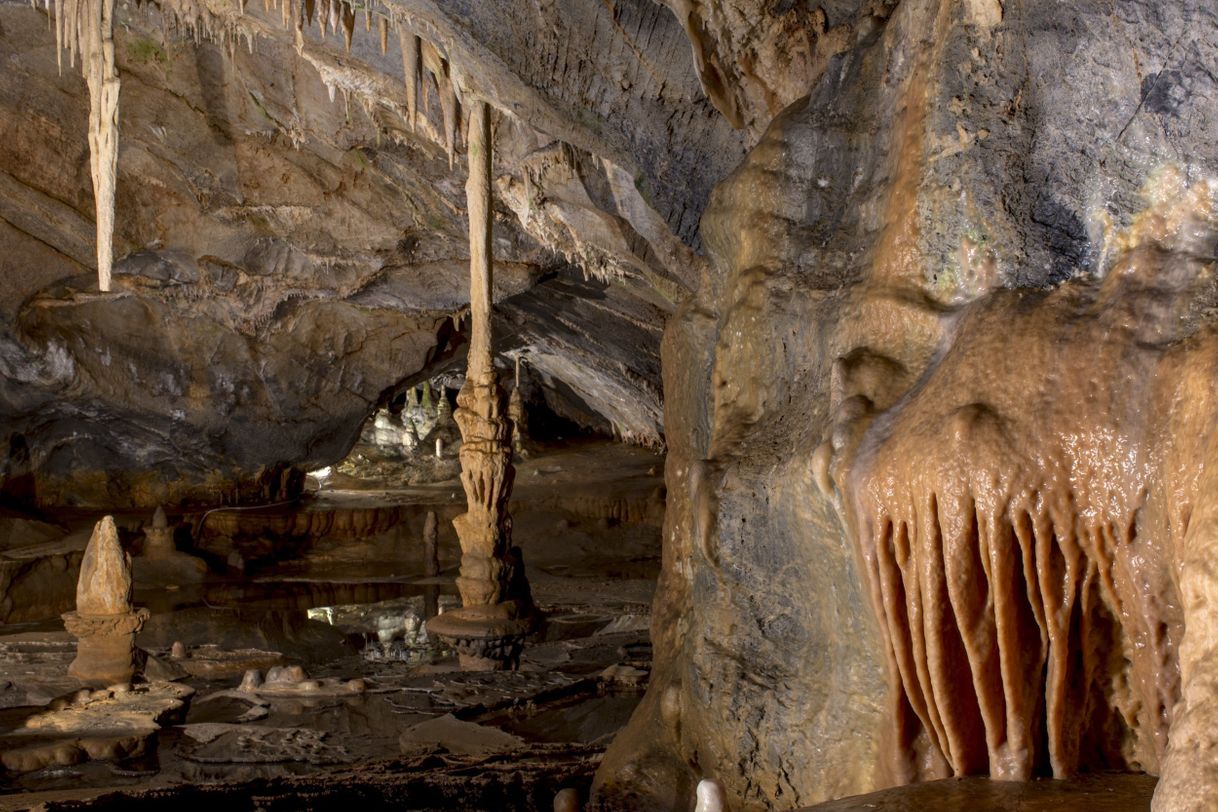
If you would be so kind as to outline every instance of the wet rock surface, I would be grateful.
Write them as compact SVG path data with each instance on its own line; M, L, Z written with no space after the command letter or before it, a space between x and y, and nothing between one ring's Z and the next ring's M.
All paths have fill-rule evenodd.
M655 453L621 446L536 456L523 469L545 468L572 480L571 505L537 487L517 493L516 532L529 557L534 593L549 619L525 647L516 672L469 673L459 670L454 654L427 637L426 620L459 603L452 582L458 558L455 534L447 521L437 527L441 574L425 576L422 532L399 535L395 525L354 537L320 526L313 542L239 577L211 574L205 582L173 588L136 583L135 601L153 612L138 641L158 667L177 670L171 689L194 693L188 708L155 731L155 744L97 753L99 761L0 773L0 808L45 801L50 809L90 800L98 809L119 801L104 794L122 790L121 803L140 809L260 795L345 799L384 808L404 797L421 806L511 809L545 808L565 785L585 796L604 747L638 704L650 668L649 607L659 562L659 529L654 511L622 512L612 523L599 518L659 486ZM0 736L18 735L36 706L77 690L65 671L73 650L65 634L32 622L0 633ZM421 527L429 507L412 490L330 494L365 506L390 505ZM460 487L449 481L428 490L443 505ZM586 452L610 461L595 472L584 465ZM590 504L597 488L602 507Z

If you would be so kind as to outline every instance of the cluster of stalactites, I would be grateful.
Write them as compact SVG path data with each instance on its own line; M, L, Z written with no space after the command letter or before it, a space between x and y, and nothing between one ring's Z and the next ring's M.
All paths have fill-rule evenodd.
M71 67L79 61L90 90L89 144L96 211L99 289L109 291L112 264L117 158L119 80L115 60L113 32L114 0L54 0L54 22L60 71L65 50ZM461 116L460 94L451 63L439 47L411 30L402 19L390 13L374 12L370 3L363 8L366 31L371 32L374 15L381 53L388 52L390 28L397 29L402 54L406 92L406 120L412 131L417 131L420 105L424 115L430 114L429 91L433 86L440 106L444 145L451 169L455 162ZM222 0L167 0L161 4L165 31L182 31L199 43L205 40L228 46L231 52L243 37L252 52L256 28L243 23L246 0L237 0L237 14ZM297 50L304 49L304 28L318 22L322 37L342 31L346 49L350 50L356 23L356 7L346 0L263 0L265 12L278 8L284 28L295 29ZM42 0L48 12L53 0Z
M406 120L411 130L418 132L418 114L430 115L432 91L438 100L441 117L443 142L451 168L455 163L461 119L460 91L450 60L440 46L422 37L408 26L406 18L387 9L375 10L369 2L362 7L365 31L371 33L375 25L377 41L382 54L388 53L391 32L396 29L402 54L406 94ZM246 12L246 0L237 0L236 13L221 0L167 0L162 6L166 13L165 27L167 31L179 30L199 43L205 40L227 46L231 52L242 39L252 52L256 28L242 22ZM265 12L278 10L284 29L295 30L297 50L304 49L304 31L316 23L321 37L342 35L346 49L350 51L359 16L355 5L345 0L262 0ZM335 95L335 86L330 84L331 100Z

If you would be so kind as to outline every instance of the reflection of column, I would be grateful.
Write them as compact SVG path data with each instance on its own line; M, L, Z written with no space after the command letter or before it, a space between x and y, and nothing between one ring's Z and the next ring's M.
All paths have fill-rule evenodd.
M424 586L424 621L430 621L438 615L438 598L439 594L438 587L434 584L429 584Z
M439 573L438 546L438 520L435 511L427 511L425 518L423 534L424 544L424 574L428 577L436 577Z
M472 106L468 136L469 177L466 186L470 228L471 324L466 377L454 416L462 434L461 479L467 498L467 511L453 521L463 550L457 586L462 598L462 608L437 617L430 630L452 642L467 667L496 668L514 660L535 615L518 548L511 546L511 519L507 510L514 474L511 459L511 425L506 414L507 399L494 371L491 342L492 263L491 242L491 148L489 108L479 101Z

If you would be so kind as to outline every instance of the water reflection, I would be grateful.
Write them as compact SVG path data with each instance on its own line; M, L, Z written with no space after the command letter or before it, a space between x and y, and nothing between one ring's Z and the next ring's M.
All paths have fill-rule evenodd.
M446 610L460 605L459 597L452 594L442 594L436 585L423 586L421 594L374 602L319 606L307 610L307 617L312 620L328 623L348 635L361 635L365 641L360 655L372 662L396 661L414 664L432 661L448 655L449 651L438 639L430 638L426 631L426 621Z

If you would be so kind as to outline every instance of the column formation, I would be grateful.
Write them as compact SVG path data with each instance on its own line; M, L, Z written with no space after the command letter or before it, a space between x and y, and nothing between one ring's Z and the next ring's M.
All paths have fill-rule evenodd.
M525 636L536 623L537 613L533 605L520 551L511 544L512 525L508 507L514 476L511 445L512 427L507 414L507 397L499 382L493 363L491 329L492 283L491 140L489 108L483 101L472 105L468 135L469 175L466 188L470 226L471 326L465 382L458 395L454 418L462 434L461 479L467 500L467 511L453 520L462 551L460 574L456 580L463 606L431 620L429 630L454 645L465 667L488 669L510 667L517 661Z

